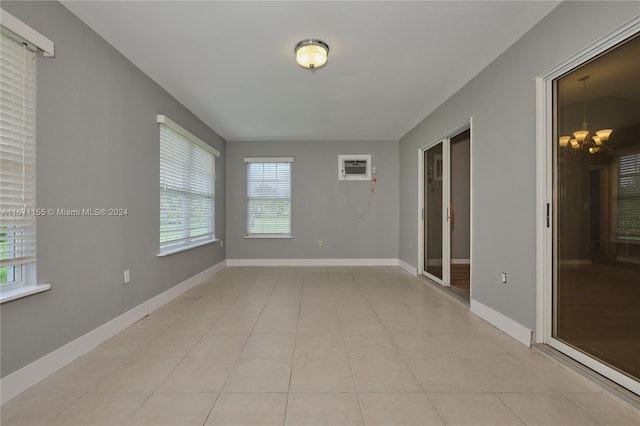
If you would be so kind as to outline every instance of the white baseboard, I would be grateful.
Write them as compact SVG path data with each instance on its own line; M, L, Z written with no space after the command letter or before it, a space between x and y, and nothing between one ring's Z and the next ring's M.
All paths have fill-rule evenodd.
M230 267L247 266L399 266L399 260L394 258L364 259L356 258L354 259L227 259L226 265Z
M112 337L140 319L166 304L197 285L204 282L226 266L223 261L193 276L158 295L146 301L104 324L16 371L8 375L0 380L1 397L0 403L3 404L55 372L96 347L103 342Z
M533 331L501 313L471 298L470 305L470 311L488 322L528 347L531 347L533 335Z
M398 260L398 266L413 276L417 276L418 274L417 268L401 260Z

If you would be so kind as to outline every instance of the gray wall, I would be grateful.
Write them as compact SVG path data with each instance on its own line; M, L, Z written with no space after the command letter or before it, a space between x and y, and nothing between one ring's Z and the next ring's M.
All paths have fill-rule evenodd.
M257 141L253 142L229 142L227 148L227 259L314 258L398 258L398 141L386 142L334 141L301 142ZM246 239L246 168L243 157L294 156L292 168L292 239ZM377 182L374 193L370 193L371 181L338 181L338 154L371 154L373 167L377 167ZM317 240L324 240L324 245L319 248Z
M535 233L536 146L535 135L535 77L552 68L571 55L602 37L640 12L640 2L564 2L517 42L400 140L400 259L412 265L417 265L418 224L417 220L418 162L418 149L450 132L473 116L472 139L472 180L473 184L472 253L473 257L472 294L473 298L530 328L535 329L536 272ZM571 23L590 22L598 25L581 25L579 31L571 31ZM509 285L499 283L502 271L509 273Z
M52 284L52 291L1 305L2 360L1 369L4 376L58 348L143 302L224 259L225 253L218 243L161 258L157 258L159 233L159 128L155 120L157 114L164 114L219 150L222 154L216 163L216 223L218 236L224 237L225 211L225 141L57 2L3 2L3 8L55 42L56 58L38 58L37 126L37 207L45 208L128 208L129 215L125 217L44 217L38 219L38 282ZM123 269L131 270L131 284L123 285Z

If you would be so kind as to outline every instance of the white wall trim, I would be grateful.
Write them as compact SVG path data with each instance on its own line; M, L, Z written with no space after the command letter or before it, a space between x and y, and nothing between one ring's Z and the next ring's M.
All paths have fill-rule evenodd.
M418 276L418 272L417 268L401 260L398 260L398 266L413 276Z
M530 348L533 336L533 331L501 313L471 298L470 305L470 311L512 337L526 346Z
M43 51L44 56L49 57L55 57L55 46L53 42L46 37L6 11L0 8L0 21L1 25L23 40L35 46L39 49Z
M247 163L294 163L294 157L244 157L244 162Z
M424 206L425 202L424 197L424 182L425 178L424 161L424 155L425 151L429 147L423 147L418 149L417 160L418 158L418 192L417 197L418 201L417 210L418 233L417 254L417 269L420 275L425 268L424 261L424 250L425 216Z
M2 390L0 403L3 404L55 372L96 347L103 342L112 337L140 319L166 304L197 285L204 282L225 267L225 262L223 261L195 275L139 305L91 331L1 379L0 386Z
M351 259L347 258L343 259L323 259L226 259L226 265L230 267L249 266L399 266L399 260L395 258L359 258Z
M213 147L196 136L178 124L173 121L165 115L157 115L157 123L166 125L169 128L178 133L192 142L204 149L212 153L217 157L220 157L220 152Z
M535 335L537 343L544 343L547 339L547 320L551 297L550 280L553 251L552 250L552 227L555 216L552 188L553 180L549 163L552 153L549 141L552 139L552 115L551 108L547 108L552 98L551 83L540 77L536 79L536 188L536 322L536 331Z
M469 260L470 298L471 299L474 293L473 274L473 265L471 261L473 259L474 247L473 240L474 242L474 200L473 196L474 192L474 181L473 177L474 170L473 166L474 162L474 118L472 115L469 119L470 140L469 143L469 179L470 177L469 190L470 223L469 234Z

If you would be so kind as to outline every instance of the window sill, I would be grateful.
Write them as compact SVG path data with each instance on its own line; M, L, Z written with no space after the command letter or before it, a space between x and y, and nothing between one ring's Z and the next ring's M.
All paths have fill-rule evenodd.
M163 257L171 255L177 253L189 250L194 248L201 247L205 245L211 244L221 241L218 239L212 239L214 240L209 240L193 245L191 245L186 247L182 247L172 250L160 253L157 254L157 257Z
M15 300L29 296L51 290L51 284L40 284L38 285L34 285L22 286L8 290L0 292L0 304L1 304Z
M268 235L269 234L265 235L245 235L244 238L247 239L293 239L293 235L272 235L274 234Z

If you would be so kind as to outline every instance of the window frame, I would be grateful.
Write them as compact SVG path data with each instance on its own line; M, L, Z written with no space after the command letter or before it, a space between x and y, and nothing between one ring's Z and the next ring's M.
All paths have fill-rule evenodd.
M34 116L33 127L33 150L35 155L37 147L35 112L37 108L37 57L39 52L46 57L55 57L55 46L53 42L26 24L4 10L0 9L0 19L2 30L2 37L6 37L34 52L33 89L33 112ZM34 256L14 265L7 265L14 268L14 275L18 277L10 282L0 285L0 304L50 290L51 284L37 284L37 267L35 253ZM37 217L36 200L35 164L32 186L33 196L33 205L29 206L33 215ZM37 244L37 236L34 224L35 244Z
M640 182L640 150L635 148L626 152L620 152L617 156L615 163L618 180L615 191L616 215L616 223L615 232L613 236L617 243L628 244L640 244L640 234L637 233L625 238L621 234L621 212L633 216L634 211L633 207L620 209L621 201L634 202L640 206L640 194L636 193L629 194L625 193L621 194L621 185L623 178L631 179L635 182ZM633 157L633 172L628 172L622 167L624 158ZM639 219L634 218L636 223Z
M184 236L185 242L178 245L162 248L161 233L159 233L158 241L159 245L157 257L162 257L199 247L219 241L216 237L215 215L216 193L215 188L216 184L215 167L216 158L220 156L219 151L173 121L164 115L157 115L157 122L159 125L159 140L162 144L162 125L166 126L169 130L177 134L181 137L181 141L204 150L213 155L212 178L213 182L211 198L212 198L212 211L211 224L212 228L211 237L198 241L190 242L191 236ZM161 215L162 205L162 182L160 182L160 199L159 212ZM186 232L191 228L187 225L183 230ZM188 194L202 195L194 192L185 192ZM162 168L162 157L159 161L160 168ZM182 192L177 190L171 190L175 192ZM186 202L192 199L187 198ZM189 215L189 219L193 215ZM191 212L191 207L188 211Z
M15 265L4 266L5 268L9 268L13 267L13 271L14 279L5 283L0 284L0 292L8 291L25 286L26 284L25 275L25 271L27 264L19 264Z
M292 191L294 157L245 157L243 161L246 163L246 222L245 220L246 229L244 239L289 239L293 238L293 196ZM249 176L250 164L267 164L270 163L289 163L289 197L269 198L270 199L288 200L289 204L289 233L251 233L249 228L250 204L252 198L256 199L260 197L251 197L249 193L249 187L250 181Z

